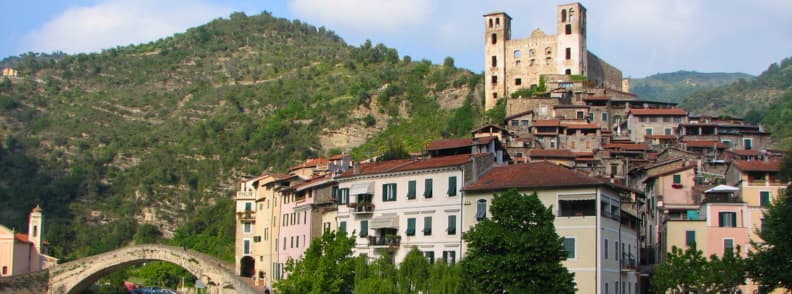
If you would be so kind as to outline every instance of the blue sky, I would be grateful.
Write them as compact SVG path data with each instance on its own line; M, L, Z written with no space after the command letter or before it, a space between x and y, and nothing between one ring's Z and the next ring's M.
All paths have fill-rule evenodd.
M401 55L409 55L415 60L427 58L438 64L447 56L453 57L457 65L479 72L483 69L483 14L495 11L507 11L513 18L512 37L518 38L527 36L537 27L551 34L555 33L555 5L571 1L526 0L514 1L448 0L288 0L279 1L257 0L32 0L20 1L2 0L0 4L0 59L26 52L97 52L102 49L156 40L241 10L251 16L266 10L278 17L297 19L333 30L352 45L358 45L368 39L397 49ZM757 75L771 64L792 55L792 0L723 1L713 0L598 0L581 2L588 8L588 46L591 51L623 71L625 76L640 77L660 72L691 70L703 72L742 72Z

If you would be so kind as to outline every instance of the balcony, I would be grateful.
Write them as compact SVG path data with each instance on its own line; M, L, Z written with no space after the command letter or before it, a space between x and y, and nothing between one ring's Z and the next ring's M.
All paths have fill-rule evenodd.
M387 249L390 251L394 251L398 249L400 245L401 236L397 235L383 235L379 236L369 236L368 239L369 243L369 247L378 248L382 248Z
M354 208L353 214L372 214L374 210L375 206L373 203L357 203Z
M620 261L621 265L621 269L622 271L626 271L637 270L638 267L636 259L634 255L632 254L622 254L622 257Z
M241 223L255 223L255 212L251 210L245 210L247 211L236 212L237 216Z

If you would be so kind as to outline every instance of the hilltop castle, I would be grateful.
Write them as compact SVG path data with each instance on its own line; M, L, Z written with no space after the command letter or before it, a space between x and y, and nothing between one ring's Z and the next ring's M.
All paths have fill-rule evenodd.
M625 91L622 87L622 72L587 50L586 31L586 9L579 3L558 5L556 14L557 20L557 35L549 35L538 29L534 30L529 38L511 40L511 17L503 12L495 12L484 15L485 27L485 109L488 110L495 106L498 100L520 89L539 86L541 75L551 75L584 76L599 87Z

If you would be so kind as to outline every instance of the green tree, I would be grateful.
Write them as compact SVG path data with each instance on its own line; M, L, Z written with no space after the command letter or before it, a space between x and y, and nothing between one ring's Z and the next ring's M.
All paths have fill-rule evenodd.
M276 282L275 286L281 293L350 293L354 288L354 282L356 265L355 260L352 256L352 248L355 240L348 237L345 232L326 232L320 239L314 239L301 260L289 260L285 268L288 273L287 278Z
M355 277L354 293L361 294L380 294L399 293L399 289L397 286L397 271L392 261L390 256L387 254L376 259L373 263L369 264L367 257L362 256L357 259Z
M500 125L503 121L506 115L506 99L499 99L494 107L486 111L485 116L486 122L489 123Z
M763 226L758 233L762 241L753 243L754 251L749 254L749 265L748 275L755 281L772 289L784 287L787 291L792 290L792 232L792 201L790 196L791 186L786 188L786 194L781 197L770 205L765 212Z
M429 276L430 264L427 258L422 255L424 254L415 247L413 247L399 266L398 273L398 284L401 293L406 293L425 292Z
M137 230L134 237L135 244L155 243L162 237L162 233L157 226L150 224L144 224L142 225L138 225Z
M463 293L462 289L465 289L462 278L462 270L460 265L449 265L441 261L434 264L431 268L428 286L429 293L445 293L449 294L458 293Z
M713 254L707 260L702 251L697 249L695 244L683 250L674 246L666 261L657 267L651 281L653 293L665 293L669 291L673 293L719 293L733 289L745 282L747 262L738 254L733 253L740 251L740 246L736 250L726 251L722 259Z
M462 262L464 279L471 282L476 293L574 293L573 275L561 263L567 256L562 244L563 240L556 232L554 226L554 217L550 208L544 206L536 194L522 194L513 189L494 196L491 208L492 217L481 221L462 236L469 245L469 252Z

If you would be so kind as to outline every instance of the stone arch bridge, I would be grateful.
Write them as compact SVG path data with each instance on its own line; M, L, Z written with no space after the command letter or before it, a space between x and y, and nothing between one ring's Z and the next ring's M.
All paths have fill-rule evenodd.
M69 262L57 265L46 270L17 277L12 277L0 279L0 293L16 293L20 292L60 294L79 293L91 286L99 279L106 275L129 266L150 261L163 261L175 264L185 269L201 280L209 289L209 293L256 293L255 289L245 282L243 277L236 276L230 265L216 258L194 251L172 246L147 244L131 246ZM35 281L42 281L46 280L46 284L40 283L35 287Z

